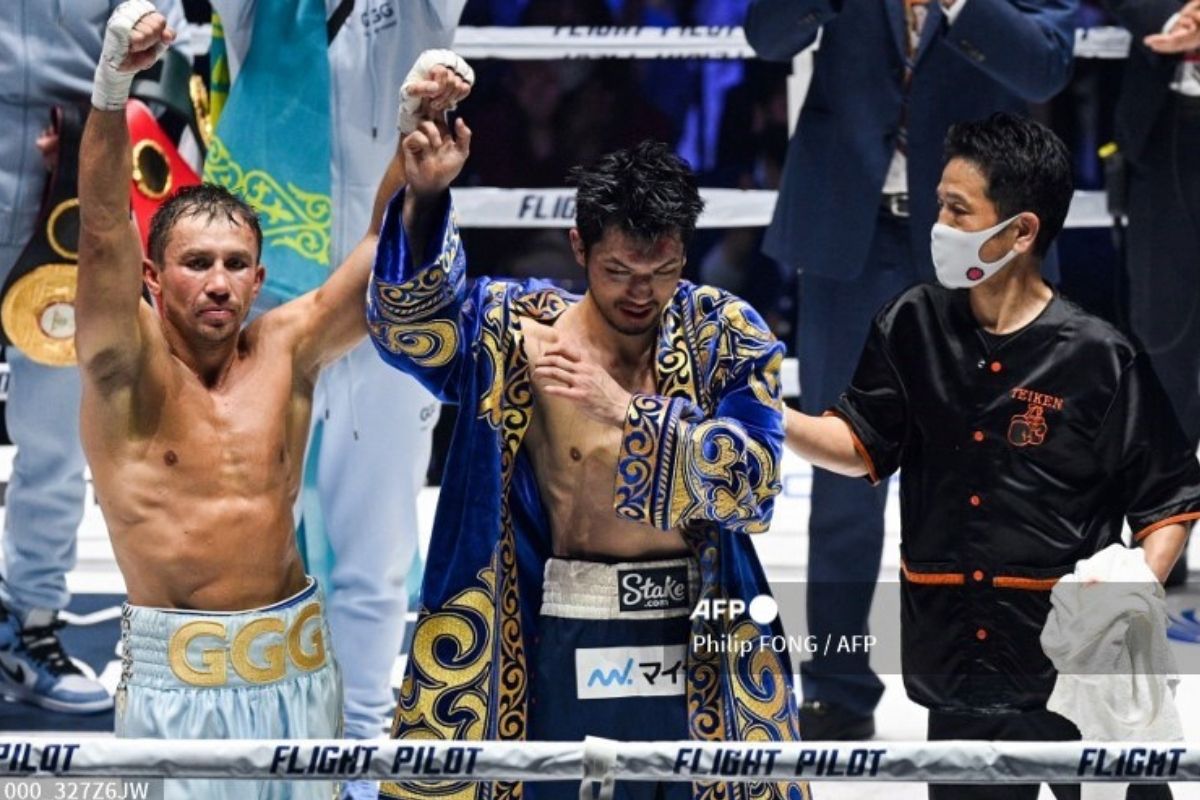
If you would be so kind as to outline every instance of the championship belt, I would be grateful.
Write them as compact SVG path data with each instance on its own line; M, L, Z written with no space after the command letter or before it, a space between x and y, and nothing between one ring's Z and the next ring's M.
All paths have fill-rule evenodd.
M182 187L201 183L200 177L180 156L175 145L146 105L139 100L131 99L126 103L126 118L132 144L132 181L131 202L140 235L144 254L148 252L148 240L151 220L155 212L171 193Z
M133 81L130 100L126 104L126 119L132 145L131 205L138 227L144 253L148 253L148 241L151 219L158 208L173 192L182 187L201 183L200 177L181 157L175 144L184 127L192 129L198 143L207 146L202 127L198 122L199 100L194 95L190 61L177 50L169 49L152 68L142 73ZM154 113L145 103L152 103L158 114Z
M57 164L47 183L34 234L15 262L0 293L0 324L7 344L12 344L34 361L51 366L64 366L76 363L74 306L80 225L77 189L79 144L86 110L68 106L52 108L51 124L58 136Z

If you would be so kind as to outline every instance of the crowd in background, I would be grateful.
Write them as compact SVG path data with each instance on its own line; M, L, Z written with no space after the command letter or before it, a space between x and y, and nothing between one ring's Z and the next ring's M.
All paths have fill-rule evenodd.
M788 137L787 66L758 60L629 60L517 61L491 59L475 61L478 85L463 115L487 134L475 147L461 183L474 186L538 188L564 186L569 167L590 161L603 152L651 137L667 141L701 173L701 186L777 190ZM459 24L466 26L741 26L750 0L584 0L568 3L551 0L468 0ZM688 279L730 289L755 305L780 338L789 342L795 331L795 278L760 252L763 228L701 229L689 254ZM1104 175L1097 149L1112 139L1113 115L1122 69L1119 59L1078 58L1070 86L1051 102L1034 109L1034 117L1049 125L1073 148L1077 189L1103 189ZM548 277L581 289L581 274L573 269L565 234L558 230L466 230L464 239L474 253L488 255L472 263L482 274ZM1117 240L1109 228L1065 230L1060 249L1064 292L1091 310L1113 320L1120 319ZM1077 28L1117 25L1096 0L1084 0L1079 9ZM200 23L208 19L208 0L184 0L189 19Z

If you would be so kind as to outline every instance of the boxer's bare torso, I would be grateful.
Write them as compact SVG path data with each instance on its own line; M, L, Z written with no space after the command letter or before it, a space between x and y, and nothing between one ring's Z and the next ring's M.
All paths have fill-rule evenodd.
M622 429L592 420L568 400L547 395L535 385L533 415L524 442L531 457L545 509L550 517L554 556L601 561L636 561L675 557L690 552L678 531L665 532L618 517L614 510L615 481ZM552 327L530 320L522 320L524 348L531 366L536 366L545 352L563 337L576 343L592 361L602 365L620 386L631 393L651 393L655 392L653 362L649 359L636 366L625 364L586 338L579 323L580 306L565 311Z
M233 610L260 607L294 594L305 586L305 574L295 542L292 509L299 488L315 376L297 370L287 325L267 314L246 328L239 336L235 355L223 372L210 384L170 351L149 308L141 314L150 352L136 381L111 393L87 380L82 402L82 433L99 501L109 527L116 557L127 583L130 603L157 607Z
M150 225L147 258L128 219L132 147L123 109L130 74L153 64L160 48L175 37L154 9L122 6L109 22L102 65L80 149L80 241L75 340L82 378L81 433L96 489L131 603L145 606L216 611L250 610L282 600L304 588L306 581L295 539L292 510L300 485L315 383L321 368L340 357L365 336L365 294L386 203L404 183L406 171L399 153L384 169L369 229L358 245L321 286L243 325L263 285L262 236L254 210L226 190L209 185L183 188L166 200ZM469 68L462 64L463 77L436 56L406 83L406 101L418 100L410 115L435 132L445 111L469 93ZM415 176L426 180L462 170L470 134L459 120L465 141L424 152ZM143 287L154 297L153 307L140 300Z
M81 253L76 302L76 343L82 376L81 435L96 490L132 605L216 611L250 610L282 600L304 588L305 576L295 539L292 509L299 488L315 383L321 368L342 355L365 336L365 294L384 202L403 182L403 166L394 159L382 184L370 232L322 286L243 325L265 277L255 233L236 199L219 189L199 186L168 201L177 204L155 262L146 258L126 215L130 150L123 112L91 111L81 149ZM153 307L141 300L142 279L156 301Z

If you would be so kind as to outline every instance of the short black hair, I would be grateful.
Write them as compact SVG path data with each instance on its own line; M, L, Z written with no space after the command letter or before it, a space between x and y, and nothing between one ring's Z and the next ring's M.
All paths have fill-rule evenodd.
M689 165L664 143L647 140L635 146L609 153L587 168L575 167L569 173L569 179L576 187L576 223L586 252L603 237L605 229L612 226L639 240L650 242L665 234L678 233L683 244L687 245L695 229L697 219L704 206L695 177Z
M169 234L181 218L205 216L209 222L222 217L235 224L247 225L254 234L257 248L256 259L261 258L263 236L258 216L252 207L222 186L210 183L202 183L180 188L157 209L151 220L148 238L148 256L157 265L162 265Z
M1034 247L1035 254L1043 257L1062 228L1068 212L1073 192L1071 161L1067 147L1051 130L1036 121L1013 114L998 112L983 120L960 123L951 127L946 137L944 153L946 162L958 157L977 166L987 179L986 197L996 206L1000 218L1006 219L1025 211L1033 212L1040 219L1040 228Z

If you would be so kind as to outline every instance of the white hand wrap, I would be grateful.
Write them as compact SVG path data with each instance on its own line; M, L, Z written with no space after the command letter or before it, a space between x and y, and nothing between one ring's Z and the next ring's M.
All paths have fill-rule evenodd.
M149 0L126 0L114 10L108 21L100 59L95 71L91 104L97 109L115 111L124 108L136 70L123 70L119 67L129 54L132 30L139 20L157 10ZM160 42L156 48L156 59L168 48Z
M435 66L443 66L455 73L470 85L474 84L474 71L461 57L452 51L444 49L433 49L422 52L406 77L400 91L398 120L397 125L402 137L415 131L420 120L418 113L423 98L409 94L410 87L413 83L431 80L430 73Z

